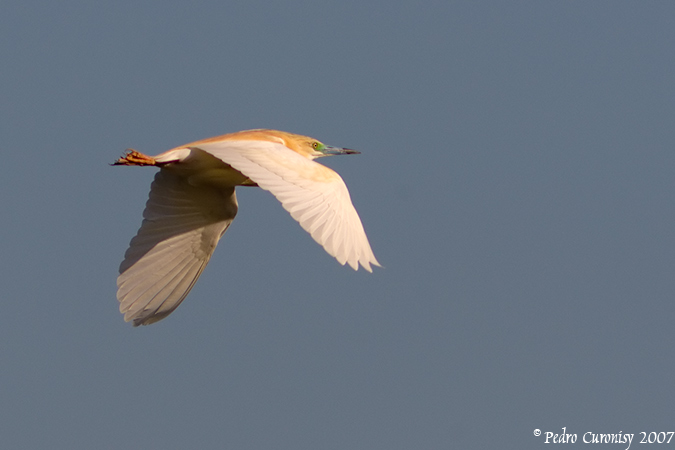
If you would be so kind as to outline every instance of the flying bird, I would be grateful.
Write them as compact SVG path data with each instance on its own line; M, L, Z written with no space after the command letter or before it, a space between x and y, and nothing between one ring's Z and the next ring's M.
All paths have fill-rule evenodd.
M313 161L318 157L360 153L354 150L328 146L310 137L269 129L256 129L237 132L190 143L151 157L131 149L112 165L155 166L161 168L154 178L143 215L144 219L138 232L132 240L119 269L117 298L125 321L133 321L134 326L151 324L168 316L184 300L206 266L219 240L235 217L238 208L235 186L257 186L272 193L297 222L332 256L343 266L347 262L355 271L360 266L372 273L371 265L379 266L371 248L344 181L335 171Z

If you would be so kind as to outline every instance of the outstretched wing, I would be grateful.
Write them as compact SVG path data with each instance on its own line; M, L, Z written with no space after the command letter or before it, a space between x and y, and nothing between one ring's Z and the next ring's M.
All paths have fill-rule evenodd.
M371 249L360 219L352 203L346 185L337 173L326 167L302 156L279 143L256 140L228 140L226 141L200 143L191 148L202 150L218 158L250 178L262 188L271 192L291 215L325 250L342 264L348 263L356 271L361 264L367 271L372 272L371 264L380 266Z
M218 189L192 185L168 169L162 169L155 176L143 216L142 226L132 240L119 269L117 296L125 321L134 320L134 326L150 324L160 320L172 312L186 297L208 262L220 238L236 215L237 205L234 189Z

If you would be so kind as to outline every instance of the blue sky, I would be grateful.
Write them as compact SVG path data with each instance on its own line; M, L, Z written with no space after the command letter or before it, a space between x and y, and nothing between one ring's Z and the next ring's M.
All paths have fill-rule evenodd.
M245 1L239 2L9 2L0 5L0 131L3 147L0 169L2 314L0 318L0 440L6 448L290 449L541 448L547 445L532 430L575 433L630 433L672 431L675 264L674 214L675 6L668 2ZM260 126L309 135L329 144L361 150L360 155L322 160L344 177L382 268L371 274L340 266L297 225L269 193L251 188L239 190L240 211L190 297L167 320L135 329L116 311L115 284L119 262L140 221L154 169L108 166L130 146L150 155L202 138Z

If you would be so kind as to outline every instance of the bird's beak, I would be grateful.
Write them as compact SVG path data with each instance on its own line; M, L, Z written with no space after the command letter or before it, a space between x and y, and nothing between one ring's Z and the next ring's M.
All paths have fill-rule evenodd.
M331 147L328 146L321 150L322 153L326 156L338 155L349 154L360 154L361 152L354 150L345 148Z

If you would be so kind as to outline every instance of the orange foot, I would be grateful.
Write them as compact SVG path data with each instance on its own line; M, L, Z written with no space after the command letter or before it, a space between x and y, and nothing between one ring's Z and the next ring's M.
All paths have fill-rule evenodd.
M133 149L127 149L127 153L112 164L113 165L141 166L152 166L157 165L156 159L141 153Z

